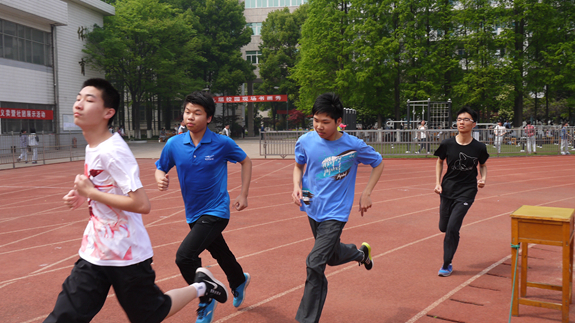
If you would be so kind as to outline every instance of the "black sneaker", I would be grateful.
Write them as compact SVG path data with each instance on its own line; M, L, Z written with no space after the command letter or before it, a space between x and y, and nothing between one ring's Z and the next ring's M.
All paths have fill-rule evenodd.
M221 303L226 303L228 296L228 292L225 286L219 281L215 279L210 271L205 268L201 267L196 270L195 282L201 282L205 283L206 287L206 291L204 297L212 298Z
M364 265L367 270L371 270L373 266L373 260L371 256L371 248L369 244L363 241L362 245L359 250L363 252L364 253L364 257L360 263L358 264L360 265Z

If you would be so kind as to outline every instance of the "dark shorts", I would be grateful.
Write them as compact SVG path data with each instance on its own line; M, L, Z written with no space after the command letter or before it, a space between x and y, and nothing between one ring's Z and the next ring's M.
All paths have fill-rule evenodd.
M145 323L160 322L169 314L172 303L170 297L164 294L155 283L155 273L151 266L152 260L151 258L139 263L124 267L100 266L92 264L81 258L77 261L70 275L62 285L62 291L58 296L54 309L44 322L90 322L103 306L112 285L117 298L131 322Z

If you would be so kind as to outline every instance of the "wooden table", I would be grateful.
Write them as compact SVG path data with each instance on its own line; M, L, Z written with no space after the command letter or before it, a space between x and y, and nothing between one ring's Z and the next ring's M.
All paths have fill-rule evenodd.
M562 322L569 323L569 306L572 294L573 266L574 219L575 209L524 205L511 214L512 224L512 245L521 245L521 272L515 275L512 311L512 315L519 316L519 304L562 310ZM556 285L532 282L527 282L528 254L528 243L562 246L562 285ZM528 287L532 287L560 291L562 292L562 303L557 303L538 301L525 298ZM518 248L512 248L512 268L514 268L518 255ZM521 276L520 295L518 280Z

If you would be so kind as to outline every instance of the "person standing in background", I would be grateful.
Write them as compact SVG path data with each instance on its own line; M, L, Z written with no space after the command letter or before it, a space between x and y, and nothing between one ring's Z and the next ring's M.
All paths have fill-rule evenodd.
M28 138L29 146L31 147L33 155L32 158L32 163L35 164L37 163L37 159L38 157L37 152L39 143L39 139L34 128L31 128L31 132Z
M28 147L28 135L26 135L27 131L23 128L20 133L20 149L21 153L20 155L17 159L18 162L23 159L26 164L28 161L27 151Z

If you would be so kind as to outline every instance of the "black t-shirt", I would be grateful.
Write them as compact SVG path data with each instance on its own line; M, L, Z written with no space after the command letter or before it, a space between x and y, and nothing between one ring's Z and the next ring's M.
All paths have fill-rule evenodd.
M434 155L447 162L448 169L442 180L442 196L453 199L474 199L477 192L477 178L478 174L477 165L485 163L489 157L485 144L474 139L468 145L461 145L456 142L455 136L442 141L439 147L435 152Z

